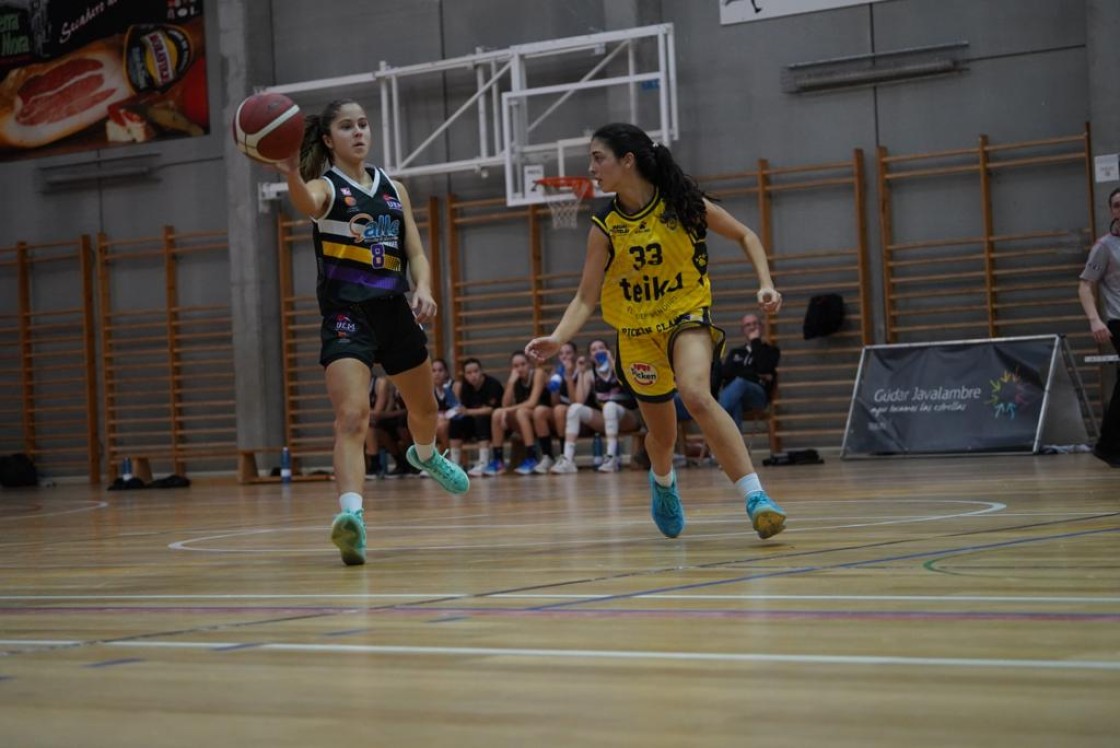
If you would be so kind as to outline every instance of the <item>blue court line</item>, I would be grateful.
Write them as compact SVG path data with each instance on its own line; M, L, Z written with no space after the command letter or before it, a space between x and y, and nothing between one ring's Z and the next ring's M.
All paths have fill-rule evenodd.
M120 659L110 660L87 664L83 667L90 668L98 668L115 666L119 665L143 662L146 661L142 658L122 658Z
M369 627L358 628L327 632L323 633L322 636L333 637L340 637L363 633L370 631Z
M530 612L630 599L644 595L700 589L778 577L804 574L820 571L853 568L926 557L965 553L1061 539L1120 532L1120 528L1107 528L1032 538L1025 538L953 549L943 549L906 554L875 559L847 562L829 565L813 566L754 574L728 579L657 588L651 590L601 597L555 603L527 608Z
M865 551L870 549L912 544L917 541L930 539L906 537L860 544L805 551L778 553L774 552L740 559L717 561L691 565L695 569L719 569L762 561L773 561L856 550ZM658 568L637 570L629 572L608 574L591 577L523 586L459 597L454 599L486 598L495 595L548 590L600 582L660 575L673 569ZM995 531L1003 532L1069 524L1072 520L1064 519L1032 523L1003 528L975 530L938 536L942 538L956 538L990 534ZM1100 520L1120 517L1120 512L1078 518L1072 521ZM443 602L439 599L415 602L410 605L423 605Z
M552 609L502 608L475 606L444 609L448 614L462 615L430 621L436 623L447 620L460 620L475 617L517 617L535 613L583 616L598 618L653 618L662 617L685 618L700 618L864 620L1005 620L1099 622L1120 623L1120 613L1071 613L1036 611L960 611L824 609L714 609L662 608ZM431 607L403 608L377 612L390 614L431 612Z
M256 648L262 646L262 643L258 642L251 642L247 643L243 643L219 646L212 648L212 651L219 652L224 652L247 649Z

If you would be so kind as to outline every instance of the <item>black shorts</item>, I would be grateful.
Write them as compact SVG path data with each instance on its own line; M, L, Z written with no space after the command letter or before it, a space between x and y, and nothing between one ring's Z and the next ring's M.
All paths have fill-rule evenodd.
M325 367L334 361L344 358L355 358L371 366L379 362L387 374L394 375L414 368L425 362L428 357L426 334L416 320L405 296L393 296L368 301L358 304L339 306L324 315L321 330L321 347L320 364Z
M476 440L488 442L491 438L491 415L457 415L450 419L449 434L451 439L467 441Z
M407 416L396 416L392 417L379 418L375 424L375 429L383 431L391 435L396 436L400 429L408 426Z

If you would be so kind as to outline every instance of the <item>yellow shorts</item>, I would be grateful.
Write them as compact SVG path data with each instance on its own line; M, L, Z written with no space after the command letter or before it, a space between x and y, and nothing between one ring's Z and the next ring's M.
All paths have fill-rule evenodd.
M713 343L713 359L722 359L725 340L725 332L711 323L709 310L683 315L670 329L637 335L626 334L626 330L620 330L618 338L618 372L638 400L650 402L664 402L672 399L676 392L676 384L672 366L672 349L676 337L682 330L703 327L709 330Z

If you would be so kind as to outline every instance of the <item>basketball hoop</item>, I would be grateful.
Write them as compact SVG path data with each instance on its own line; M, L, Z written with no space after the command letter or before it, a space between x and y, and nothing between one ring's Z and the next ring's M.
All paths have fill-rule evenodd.
M546 203L551 213L553 229L574 229L578 227L578 215L581 202L594 194L594 187L591 179L586 177L554 176L539 179L534 182L551 198Z

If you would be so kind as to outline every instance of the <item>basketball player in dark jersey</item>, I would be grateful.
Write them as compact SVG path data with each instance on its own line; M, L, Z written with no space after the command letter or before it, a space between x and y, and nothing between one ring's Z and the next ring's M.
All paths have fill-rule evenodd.
M755 233L709 199L675 161L667 147L656 143L637 126L618 122L599 128L591 138L589 172L603 191L615 193L615 199L594 214L579 289L552 334L529 341L525 351L537 362L548 358L577 333L599 303L605 321L619 332L617 371L637 397L647 429L646 446L650 460L651 513L658 529L669 538L678 536L686 522L672 462L677 424L673 396L679 390L684 404L700 426L724 472L734 484L758 535L765 539L783 530L786 514L763 490L743 440L732 420L710 393L711 360L722 351L724 334L711 323L711 295L706 240L708 229L739 244L759 275L758 302L765 313L777 313L782 297L773 287L765 250Z
M412 212L408 191L378 168L366 163L372 137L364 108L352 100L334 100L317 116L307 116L302 151L276 166L285 176L293 206L312 219L317 268L317 296L322 317L320 362L325 368L326 383L334 414L334 469L341 510L332 523L331 537L347 565L364 564L366 534L363 516L364 442L369 423L369 386L372 364L380 363L407 405L408 428L415 440L405 457L415 467L426 472L450 493L462 494L470 488L467 475L435 450L437 410L426 336L421 326L437 313L430 286L430 269ZM411 306L406 296L412 283Z

